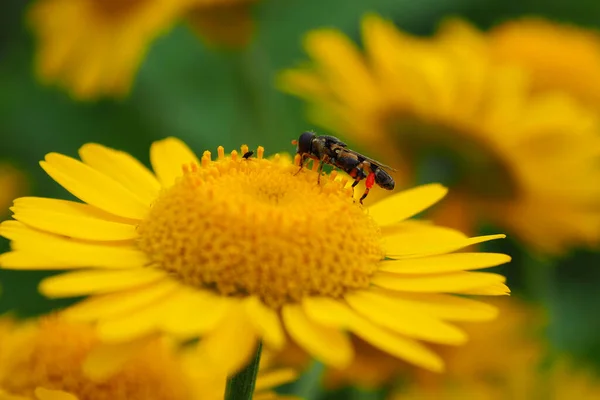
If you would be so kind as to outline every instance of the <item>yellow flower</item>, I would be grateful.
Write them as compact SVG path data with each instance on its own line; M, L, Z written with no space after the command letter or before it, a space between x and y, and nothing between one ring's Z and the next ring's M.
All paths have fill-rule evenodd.
M353 198L347 179L324 178L318 186L316 173L305 169L303 173L287 158L264 159L260 146L255 157L247 159L234 150L228 157L221 146L215 161L207 150L199 160L180 140L169 138L152 144L150 156L155 175L128 154L96 144L86 144L79 151L82 161L51 152L40 165L56 181L85 203L43 198L22 198L14 201L14 220L0 224L0 234L12 241L12 251L0 256L0 266L13 269L63 269L72 271L43 280L39 290L48 297L91 296L65 312L67 319L97 322L100 339L110 342L128 342L161 331L182 340L201 336L197 350L203 365L230 374L245 364L261 339L267 348L280 349L289 338L325 364L342 367L352 362L353 350L348 331L390 354L436 372L444 368L441 358L419 341L459 345L467 338L451 321L494 319L496 308L452 294L504 295L508 290L501 275L470 270L495 266L511 260L507 255L491 253L451 253L474 244L505 236L497 235L470 238L454 230L406 220L444 197L446 188L433 184L402 192L364 210Z
M574 367L561 355L549 366L543 366L547 349L546 343L538 336L546 320L539 311L516 300L496 302L500 309L500 317L489 324L465 327L470 337L470 342L459 350L445 349L444 355L447 365L446 374L441 375L415 370L413 375L407 379L408 386L397 391L392 399L404 400L431 399L481 399L492 400L515 399L596 399L600 394L600 383L586 370Z
M560 24L536 18L525 18L520 20L506 22L492 29L489 35L489 41L492 55L502 62L516 63L528 71L532 78L532 87L537 90L561 90L573 95L600 109L600 35L594 31L570 25Z
M491 221L512 231L522 240L542 251L559 252L572 246L597 244L600 239L600 166L597 161L600 150L600 123L596 114L584 108L572 97L560 92L531 93L526 71L515 66L499 63L489 55L488 44L480 33L458 21L446 24L434 39L418 38L400 32L390 23L375 16L367 16L363 21L364 54L338 31L325 29L310 33L304 43L313 63L306 67L286 71L281 75L280 84L284 89L309 101L309 117L317 124L348 138L385 162L401 170L396 177L401 184L413 184L423 166L451 186L451 195L445 206L436 213L437 220L464 230L472 230L479 220Z
M32 5L29 16L31 24L38 41L36 68L39 76L45 83L55 83L67 89L74 98L87 99L104 96L124 96L130 91L135 75L151 43L158 37L184 18L189 17L194 25L207 34L212 41L218 41L221 36L226 43L236 40L240 43L251 32L250 0L42 0L38 0ZM218 23L227 24L228 31ZM231 29L230 23L235 23L235 29Z
M573 399L592 400L600 398L600 381L595 371L578 366L572 361L565 359L559 359L540 383L537 388L539 393L545 393L548 398L552 398L557 400L568 399Z
M183 350L176 351L172 344L161 338L149 338L136 346L110 345L99 341L92 327L87 324L67 322L52 315L35 322L19 323L6 317L0 318L0 400L74 400L78 399L95 400L107 399L116 400L160 400L223 399L226 376L197 376L195 352ZM254 399L280 399L271 389L280 384L294 380L297 374L289 369L274 369L264 360L259 371Z
M40 400L80 399L149 399L180 400L188 399L191 392L191 382L187 382L172 350L164 342L157 339L148 340L136 348L133 354L118 372L96 380L86 374L84 364L87 358L93 362L100 361L103 353L108 351L109 346L103 346L94 334L93 328L85 324L66 323L55 317L45 318L38 323L34 322L19 324L4 317L0 322L0 399L4 400L1 390L7 395L21 396L25 399L36 398Z

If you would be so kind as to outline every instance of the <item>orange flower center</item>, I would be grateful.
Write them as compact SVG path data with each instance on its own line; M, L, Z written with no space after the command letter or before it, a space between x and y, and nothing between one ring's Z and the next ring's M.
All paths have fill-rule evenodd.
M173 273L187 284L204 288L211 288L226 296L258 295L262 300L273 307L278 307L287 302L296 302L309 295L342 296L347 290L367 287L378 262L383 256L379 228L352 197L350 189L332 176L323 178L318 186L316 173L306 170L297 174L298 167L280 157L273 160L262 159L262 148L256 158L244 159L234 152L231 157L225 157L221 149L218 161L210 161L210 153L205 153L201 168L192 168L173 186L162 193L139 228L139 246L158 267Z

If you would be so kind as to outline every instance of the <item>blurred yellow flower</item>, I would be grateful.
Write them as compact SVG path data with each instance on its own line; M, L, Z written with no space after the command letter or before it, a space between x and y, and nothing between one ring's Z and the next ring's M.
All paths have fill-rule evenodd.
M9 213L9 208L14 198L21 195L26 191L27 183L23 173L22 173L12 165L5 163L0 163L0 219L4 219Z
M582 367L569 360L561 359L551 368L545 379L539 381L537 387L537 393L543 393L545 398L557 400L579 399L584 400L594 400L600 398L600 381L596 372Z
M401 32L390 23L372 15L363 19L364 54L341 32L326 29L309 33L304 44L313 62L306 67L285 71L280 77L280 87L307 100L311 121L347 138L400 171L396 177L402 186L414 184L423 167L452 188L448 201L434 213L438 222L471 232L479 220L491 221L512 231L521 240L542 251L559 252L573 246L597 244L600 240L600 166L597 161L600 154L600 122L596 114L583 107L573 98L562 92L531 93L528 75L522 68L497 62L490 56L484 36L461 21L452 21L444 25L436 37L430 39L414 37Z
M164 339L150 338L135 344L110 345L99 341L93 328L86 324L69 322L51 315L34 322L18 323L7 317L0 317L0 400L84 400L179 400L222 400L227 376L198 375L197 358L194 351L178 349ZM266 357L261 363L256 385L255 400L268 399L284 399L271 390L275 386L295 380L297 373L289 369L273 368Z
M9 394L19 399L59 400L78 399L150 400L154 399L175 400L186 400L190 398L192 382L185 381L183 371L172 349L159 339L150 339L137 346L107 346L98 341L92 328L84 324L66 323L55 317L45 318L38 322L18 323L5 317L0 320L0 400L13 399ZM109 354L120 362L124 353L129 357L121 366L105 376L95 376L85 369L98 373L107 366Z
M535 90L561 90L573 95L595 107L600 110L600 34L595 31L582 28L573 25L559 24L537 18L525 18L520 20L510 21L499 25L490 31L489 40L492 56L503 62L515 63L521 66L531 74L532 86Z
M250 0L36 0L30 8L29 18L38 42L36 57L36 67L38 75L44 82L57 84L68 90L73 97L80 99L89 99L104 96L124 96L129 92L138 69L150 45L158 36L167 32L171 27L188 16L200 32L206 32L211 42L218 42L222 35L224 43L245 42L251 30ZM235 28L230 27L232 22L236 23ZM225 23L226 27L218 26Z
M39 290L48 297L90 296L64 313L67 319L97 322L100 339L114 343L129 342L159 331L183 340L202 336L197 349L204 365L229 375L247 363L260 339L271 349L283 348L288 337L324 364L342 367L351 363L354 351L347 330L389 354L433 371L443 370L443 360L420 341L457 345L467 341L463 331L455 327L452 321L493 319L496 315L495 307L451 294L507 295L504 276L470 270L495 266L511 260L509 256L493 253L451 253L460 249L505 235L469 238L457 231L407 219L441 199L447 190L436 183L405 191L364 209L353 197L348 179L335 179L333 174L316 185L317 173L306 169L298 174L298 166L285 157L263 158L263 149L259 147L255 158L245 159L234 150L228 157L221 146L215 161L207 150L199 160L183 142L170 138L153 143L150 154L155 175L126 153L90 143L79 149L82 161L52 152L40 163L47 174L85 203L43 198L22 198L14 201L14 220L0 224L0 234L12 241L12 251L0 255L0 266L12 269L61 269L73 271L43 280ZM249 149L242 145L242 155Z
M443 352L447 365L446 375L433 374L420 370L414 370L414 374L407 381L407 386L396 392L392 399L404 400L433 399L449 400L454 399L500 400L509 399L554 399L558 400L575 399L589 400L599 398L600 394L600 382L588 371L573 367L573 364L560 357L548 366L544 366L547 346L541 338L541 330L545 323L545 318L541 312L513 299L509 301L501 301L494 303L500 307L500 317L489 324L477 326L473 325L464 328L469 334L470 342L458 351L447 347Z

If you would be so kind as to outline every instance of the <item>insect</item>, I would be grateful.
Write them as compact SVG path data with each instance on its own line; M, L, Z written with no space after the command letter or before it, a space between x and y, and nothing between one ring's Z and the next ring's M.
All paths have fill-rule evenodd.
M361 205L368 194L371 188L376 184L387 190L393 190L395 186L394 180L386 170L395 171L395 169L376 161L348 148L346 144L334 136L322 135L318 136L312 132L303 132L297 140L291 142L297 146L297 153L301 156L299 172L303 169L306 159L310 158L319 161L318 174L318 182L319 184L324 163L344 171L350 175L354 180L352 187L353 189L361 180L365 179L366 189L360 199Z
M254 152L255 151L249 150L251 151L247 151L242 157L242 158L247 160L251 158L253 156Z

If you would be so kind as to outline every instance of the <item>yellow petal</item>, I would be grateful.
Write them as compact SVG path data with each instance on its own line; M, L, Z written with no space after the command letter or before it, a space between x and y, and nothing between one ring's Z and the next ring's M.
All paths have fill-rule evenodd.
M99 338L106 342L120 342L131 341L148 335L157 332L159 324L162 320L170 315L172 308L177 307L178 303L182 300L182 296L177 292L163 298L161 302L155 305L151 305L137 310L128 315L124 315L114 319L100 320L97 325Z
M455 242L469 239L466 235L454 229L434 225L430 223L422 221L409 220L397 224L384 227L383 232L384 247L389 254L402 254L413 255L423 251L438 243Z
M58 183L75 196L85 202L115 215L139 220L144 218L151 204L144 203L122 185L109 177L77 160L57 153L49 153L40 164L45 171Z
M150 340L157 340L152 336L141 339L128 342L111 344L101 343L94 347L88 354L82 366L84 374L93 381L100 382L105 380L121 370L124 365L142 351L148 344Z
M87 270L70 272L50 277L43 280L39 286L39 291L46 296L51 298L64 297L72 297L84 295L99 294L114 292L139 287L144 285L162 280L167 278L167 273L161 270L146 268L136 268L138 269L118 270L114 271L100 270Z
M325 326L347 329L351 326L353 322L354 314L349 312L345 309L348 307L339 300L326 297L308 297L303 299L302 304L302 308L309 318Z
M54 212L62 214L71 214L85 216L89 216L108 221L131 225L135 225L140 222L135 219L131 219L118 216L102 210L96 207L84 203L52 198L34 197L22 197L14 200L14 205L24 209L42 209L50 212Z
M426 235L435 236L446 240L452 238L466 238L467 236L463 233L455 229L442 226L436 225L431 221L427 220L409 219L389 225L382 226L382 233L384 237L392 236L397 234L416 235Z
M380 293L367 291L356 291L346 295L345 298L351 308L374 323L400 334L415 338L443 344L462 344L466 342L467 338L466 334L458 328L422 312L417 308L412 308L404 302L396 302L394 297L386 296Z
M337 327L325 326L308 318L300 306L295 304L288 304L283 307L282 312L282 316L285 327L292 339L309 353L317 359L328 365L338 368L343 368L351 362L354 355L353 348L348 336Z
M444 364L441 358L428 348L418 342L393 333L377 326L370 322L365 318L359 318L350 328L354 334L358 336L375 347L394 356L426 369L436 372L442 372L444 368Z
M188 382L194 382L190 387L190 400L202 400L206 399L215 400L220 400L224 398L227 380L227 375L221 371L215 369L207 370L207 366L205 360L198 357L196 347L187 346L180 350L178 356L179 361L182 371Z
M382 272L378 272L372 277L371 282L374 285L393 290L411 292L431 292L454 293L459 292L464 293L470 289L485 287L505 282L505 277L494 273L464 272L459 272L440 274L417 276L418 275L403 276Z
M482 236L462 239L457 238L448 238L445 240L438 240L426 236L398 234L396 235L385 237L385 243L386 255L393 258L423 257L453 252L472 245L496 239L504 238L507 236L502 234Z
M132 224L126 224L107 220L99 218L90 213L86 213L81 209L85 207L92 209L94 208L87 205L64 201L75 205L72 211L65 212L64 208L59 210L29 207L30 206L20 206L18 201L11 209L14 213L13 218L25 224L34 228L56 234L79 239L105 241L129 240L137 237L136 226Z
M130 268L139 267L149 264L146 255L133 247L125 245L92 244L67 238L35 230L17 221L5 221L0 224L0 234L12 241L11 246L16 252L33 253L42 257L46 257L54 262L56 269L93 267L102 268ZM41 266L48 265L51 261L46 261ZM35 264L30 269L35 269Z
M357 314L346 305L339 301L329 298L321 297L319 298L308 298L303 301L303 308L311 318L324 324L345 326L355 334L376 347L394 356L435 372L443 371L443 362L436 354L416 341L404 337L375 325L365 318Z
M199 166L201 165L195 154L191 151L187 145L177 138L170 137L163 140L157 141L151 145L150 154L150 158L152 166L157 176L163 187L168 187L172 185L178 177L183 176L183 166L193 164Z
M407 219L425 210L436 203L446 195L448 189L439 184L428 184L404 191L400 193L387 197L368 207L368 214L381 226Z
M75 321L93 321L101 319L108 319L128 315L140 309L158 305L165 298L171 295L177 290L181 288L180 282L171 279L166 279L135 289L130 289L126 291L101 295L92 296L74 305L63 311L62 316L67 319Z
M51 259L46 256L26 251L11 251L6 253L0 254L0 267L4 269L27 270L55 270L81 268L87 268L87 266L77 265L70 264L70 265Z
M493 267L510 261L511 257L505 254L493 253L454 253L428 257L382 261L379 265L379 271L401 274L410 274L439 273L461 271Z
M276 311L264 305L260 299L254 295L244 301L244 305L249 318L255 329L269 346L274 349L280 349L285 343L285 336L281 325L280 318Z
M490 295L494 296L509 295L511 291L505 284L501 283L497 283L487 286L474 288L457 291L457 293L473 295Z
M371 107L381 101L381 95L377 84L367 65L366 61L354 43L340 32L332 29L322 29L317 31L313 31L305 36L305 49L316 62L324 67L318 71L327 74L328 83L331 88L353 108L363 110L366 103Z
M437 318L454 321L488 321L496 318L498 314L497 307L478 301L462 297L446 294L414 293L400 293L389 290L376 288L369 289L374 292L378 292L388 297L393 298L396 303L401 304Z
M132 156L125 152L114 150L98 144L90 143L81 147L79 151L80 156L83 162L102 173L120 183L132 192L146 204L151 204L156 198L161 188L160 184L156 178L145 166Z
M214 368L219 371L224 371L228 377L233 374L250 362L251 357L254 355L259 339L256 334L241 303L238 303L233 306L215 329L204 337L199 343L197 349L197 354L200 360L205 360L204 365L209 369Z
M169 315L162 319L158 325L160 329L178 337L184 339L198 337L214 329L229 313L234 304L232 300L206 292L193 289L185 289L180 286L179 291L180 301L171 307Z
M51 390L40 387L36 388L34 393L37 400L78 400L78 397L74 395L61 390Z
M297 371L291 368L280 368L272 371L260 373L256 382L255 390L257 391L269 389L296 380L299 374Z

